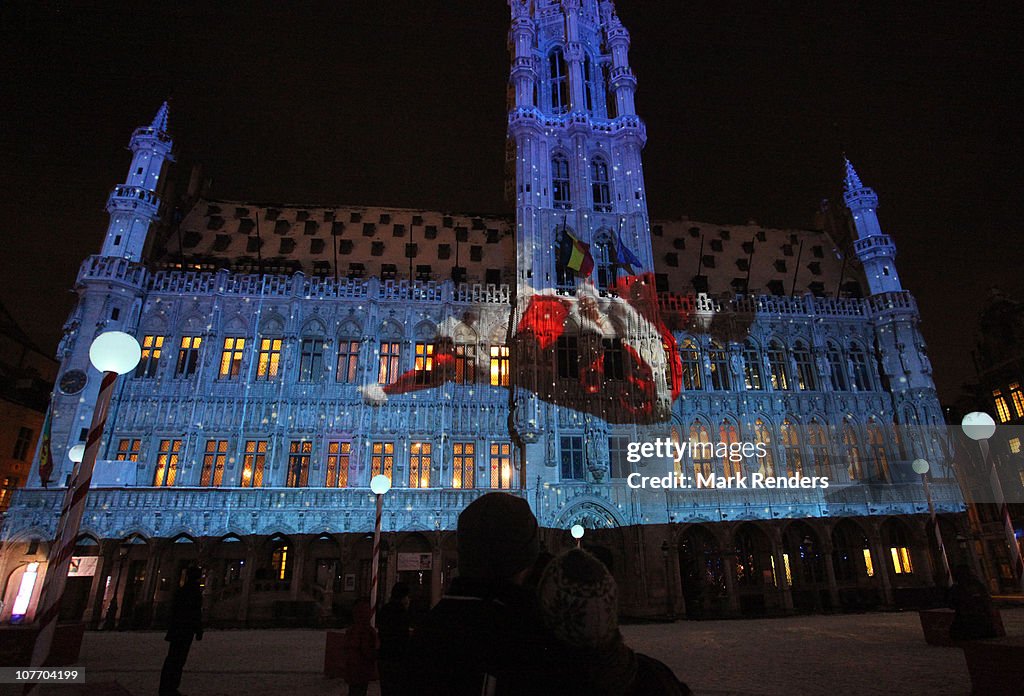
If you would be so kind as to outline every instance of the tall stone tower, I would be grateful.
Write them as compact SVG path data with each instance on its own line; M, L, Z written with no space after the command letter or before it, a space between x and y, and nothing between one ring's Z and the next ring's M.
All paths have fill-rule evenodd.
M855 252L862 263L871 296L869 300L875 311L876 347L883 386L892 394L894 412L892 416L897 426L898 443L902 452L920 456L926 437L918 426L940 427L943 421L941 409L932 378L932 369L920 327L920 317L913 296L903 289L895 264L896 248L892 238L882 231L877 217L878 197L874 190L864 185L850 161L846 160L844 200L850 212L858 237L854 244Z
M595 261L594 282L604 288L613 280L614 245L619 238L644 265L635 272L652 270L648 215L641 155L646 139L645 126L634 110L635 78L628 63L629 35L616 15L611 0L510 0L512 20L510 35L512 102L509 115L508 137L514 163L518 285L539 289L560 286L571 289L575 280L557 268L557 253L565 232L591 245Z
M106 208L111 217L101 252L101 256L120 257L139 262L143 257L151 226L161 218L163 213L163 202L161 196L165 188L167 166L174 161L172 140L168 130L169 105L164 101L150 125L136 129L131 138L129 148L134 154L125 183L114 187L108 199Z
M846 170L844 200L851 213L858 237L855 243L855 252L862 263L871 295L902 291L902 287L895 266L896 247L891 237L882 231L877 217L878 197L874 190L864 185L848 158L845 162Z

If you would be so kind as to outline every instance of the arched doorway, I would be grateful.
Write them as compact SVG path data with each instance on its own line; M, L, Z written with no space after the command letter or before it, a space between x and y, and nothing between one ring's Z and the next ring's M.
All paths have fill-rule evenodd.
M722 554L718 543L709 530L699 525L694 525L685 530L680 536L678 542L679 569L683 595L685 600L686 618L691 619L699 619L725 615L727 607L726 603L727 597Z
M61 600L59 617L60 621L73 622L82 621L89 601L90 593L97 572L100 553L100 544L93 536L83 535L76 541L75 549L69 564L68 575Z
M766 533L754 523L746 522L739 526L734 535L734 545L736 556L735 571L736 585L741 613L745 615L764 615L769 606L776 604L771 597L776 589L778 580L770 540Z
M423 534L411 533L404 536L397 545L395 563L395 581L407 583L410 591L410 610L413 615L421 614L426 612L431 608L433 568L433 551L431 543ZM390 595L390 587L385 589L384 600Z
M839 520L832 530L831 535L833 547L833 566L841 605L845 610L860 611L875 607L880 603L880 594L877 588L877 560L873 557L867 536L857 523L849 519Z
M830 605L822 542L818 534L806 521L794 521L788 525L783 534L783 563L786 583L792 587L791 592L794 609L821 612Z

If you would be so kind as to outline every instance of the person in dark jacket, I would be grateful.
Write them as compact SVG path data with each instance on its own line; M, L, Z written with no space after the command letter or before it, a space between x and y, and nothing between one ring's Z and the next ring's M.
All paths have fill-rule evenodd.
M370 624L370 609L368 601L362 600L353 605L353 624L345 632L343 639L344 678L348 686L348 696L366 696L369 682L378 680L376 657L378 646L377 632Z
M410 605L409 586L403 582L396 582L392 589L389 602L383 606L378 613L376 622L379 635L380 647L378 655L378 668L380 676L381 696L388 696L401 693L402 674L410 637Z
M994 621L994 610L991 596L984 584L971 570L969 566L961 564L954 569L955 584L949 590L950 602L955 614L950 630L950 638L958 641L991 638L997 637L998 633Z
M168 652L162 668L159 689L159 696L182 696L178 690L181 682L183 669L188 656L193 639L201 641L203 637L202 610L201 568L191 565L187 570L184 584L178 588L173 598L168 629L164 639L169 642Z
M585 550L575 548L553 559L544 571L537 589L543 621L558 642L565 662L574 666L555 677L563 680L556 691L564 696L684 696L690 693L666 665L651 657L636 653L624 643L618 625L617 587L614 579L603 563Z
M552 675L557 666L549 637L539 616L535 594L522 587L522 581L529 573L539 553L539 531L537 521L525 499L499 492L485 494L468 505L459 516L457 528L458 574L447 593L416 629L410 644L402 693L420 696L504 696L508 695L541 696L557 693Z

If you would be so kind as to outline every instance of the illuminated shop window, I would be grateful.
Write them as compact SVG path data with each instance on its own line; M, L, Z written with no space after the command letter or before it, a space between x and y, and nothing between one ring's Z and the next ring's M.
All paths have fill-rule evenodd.
M1021 452L1021 440L1019 437L1015 437L1008 440L1009 451L1013 454L1017 454Z
M904 546L898 547L890 547L890 553L892 558L894 569L896 574L908 574L913 573L913 568L908 548Z
M1014 382L1009 384L1009 393L1017 418L1024 417L1024 391L1023 393L1019 382Z
M207 440L205 449L200 481L200 486L218 486L222 485L228 450L228 440Z
M167 439L159 441L156 468L153 485L158 487L174 485L176 478L182 440L174 440Z
M228 337L224 339L219 372L219 378L224 379L237 379L241 372L241 367L246 339L241 337Z
M187 377L193 375L198 367L199 357L199 350L203 339L199 336L183 336L181 340L175 372L175 377Z
M156 376L165 338L164 336L150 335L145 335L141 343L141 358L135 372L135 376L141 378L152 378Z
M509 386L510 358L509 347L504 345L494 345L490 347L490 384L493 386Z
M512 489L513 481L512 450L510 442L493 442L490 446L490 482L491 488L500 489Z
M414 347L414 367L417 372L416 377L416 383L423 385L428 384L431 377L429 373L433 370L434 364L434 343L430 342L417 342Z
M38 569L40 564L37 562L32 562L27 565L22 575L18 590L13 604L11 618L12 620L21 618L27 613L28 609L38 576Z
M474 484L475 462L475 444L472 442L453 442L453 480L452 484L453 488L473 488Z
M382 474L392 480L394 460L394 442L373 442L371 446L371 471L370 478Z
M476 356L477 346L473 344L467 344L459 343L455 345L455 381L459 384L472 384L475 380L475 376Z
M245 444L240 485L244 487L262 487L263 483L266 458L268 447L268 440L248 440Z
M425 488L430 486L430 476L432 444L429 442L415 441L410 444L409 477L409 488Z
M312 449L312 442L308 440L294 440L290 441L286 487L307 487Z
M271 562L274 577L278 580L286 580L290 578L291 574L291 567L289 555L289 545L279 542L272 553Z
M783 553L783 560L786 583L787 586L792 587L793 583L792 576L790 557L788 553Z
M351 441L328 441L327 446L327 460L326 487L348 487L351 451Z
M722 469L726 477L737 476L742 475L743 467L743 460L735 461L728 456L739 444L738 432L735 424L728 420L723 420L719 428L719 441L725 445L725 450L722 459Z
M874 569L872 555L870 549L866 548L863 551L863 557L865 566L866 574L869 578L874 576Z
M996 414L1001 423L1007 423L1011 418L1008 404L1000 389L992 391Z
M380 342L379 359L378 382L383 385L390 384L396 381L400 374L400 343L396 342Z
M863 468L862 457L856 432L852 425L848 422L844 421L842 432L842 441L847 459L847 471L850 481L860 480L863 476Z
M770 427L760 418L755 421L754 427L755 443L764 445L764 455L758 455L757 459L759 472L766 476L774 476L774 459L772 447L772 436Z
M714 464L713 460L714 448L710 440L708 429L701 423L696 421L689 427L689 438L695 479L698 475L709 476L714 470Z
M262 338L260 341L260 347L258 357L256 377L257 380L271 380L276 379L279 373L281 358L283 339L279 338Z

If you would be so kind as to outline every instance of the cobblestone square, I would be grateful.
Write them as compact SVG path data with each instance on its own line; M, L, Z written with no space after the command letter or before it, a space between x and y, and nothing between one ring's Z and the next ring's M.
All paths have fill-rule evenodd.
M701 696L799 694L803 696L847 694L966 695L971 689L962 651L957 648L931 647L924 642L916 611L832 616L810 616L775 619L667 623L624 626L623 632L630 646L663 660ZM190 696L232 696L246 694L291 694L343 696L347 691L343 681L323 677L324 631L316 630L209 631L203 641L194 644L181 689ZM166 645L160 632L88 633L86 637L81 662L90 683L117 681L135 696L155 694ZM1024 635L1024 608L1002 610L1008 635ZM47 687L43 694L71 693L71 687ZM4 693L16 693L9 685ZM369 693L378 694L374 684Z

